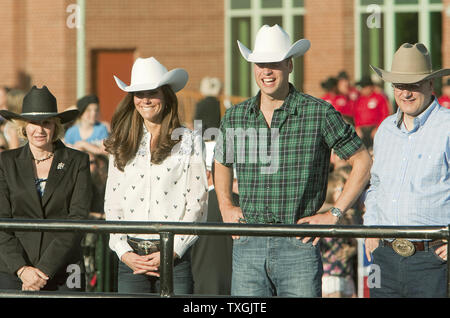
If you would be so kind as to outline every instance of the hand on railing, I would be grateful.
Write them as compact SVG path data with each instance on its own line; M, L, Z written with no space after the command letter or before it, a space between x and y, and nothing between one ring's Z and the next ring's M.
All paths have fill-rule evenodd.
M447 261L447 244L444 244L435 250L436 255L438 255L443 261ZM444 241L446 242L445 239Z
M365 240L365 250L366 256L369 262L373 261L372 260L372 256L371 258L372 253L379 245L380 239L378 238L368 238L366 239Z

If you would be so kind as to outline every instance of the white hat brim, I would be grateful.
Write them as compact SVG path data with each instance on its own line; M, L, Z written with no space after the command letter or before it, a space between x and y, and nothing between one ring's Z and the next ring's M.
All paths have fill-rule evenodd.
M115 82L120 89L126 92L132 92L150 90L155 89L164 85L169 85L175 93L184 88L187 83L188 79L188 73L184 69L178 68L167 72L163 76L159 82L147 83L143 83L132 85L127 85L116 76L114 75Z
M238 40L237 41L241 54L245 60L249 62L260 63L266 63L279 62L291 57L298 57L304 55L309 49L311 45L309 40L305 39L300 39L291 46L287 52L253 52Z

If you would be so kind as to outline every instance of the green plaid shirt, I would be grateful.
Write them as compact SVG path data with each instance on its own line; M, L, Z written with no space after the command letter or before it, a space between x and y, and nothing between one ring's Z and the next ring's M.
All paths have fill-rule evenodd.
M234 165L236 169L239 189L239 201L247 223L276 223L293 224L300 218L312 215L322 206L326 193L331 151L333 148L340 158L347 159L361 147L362 143L352 127L344 122L340 114L327 102L299 92L290 83L290 91L282 106L274 111L270 129L259 107L260 94L227 110L221 122L220 133L215 150L215 159L224 165L230 167Z

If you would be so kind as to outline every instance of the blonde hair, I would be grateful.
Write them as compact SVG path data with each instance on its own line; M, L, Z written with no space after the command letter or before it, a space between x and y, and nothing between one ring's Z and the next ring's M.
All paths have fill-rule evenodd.
M22 106L23 100L26 94L24 91L16 89L12 89L14 90L10 90L7 94L7 106L8 110L13 112L16 113L20 113L21 108Z
M58 139L62 139L64 135L64 127L61 123L60 119L56 117L51 118L45 119L51 121L55 123L55 129L53 134L52 141L53 142L57 141ZM26 127L30 122L25 120L17 119L12 120L12 121L16 127L19 138L25 139L26 141L27 137L25 129Z

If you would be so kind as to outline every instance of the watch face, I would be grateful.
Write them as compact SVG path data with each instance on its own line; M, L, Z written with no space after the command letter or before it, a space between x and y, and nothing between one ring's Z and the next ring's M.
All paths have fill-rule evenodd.
M332 208L331 212L332 214L333 215L338 217L339 219L342 215L342 212L337 208Z

